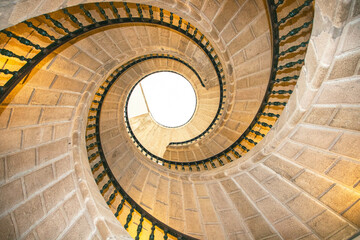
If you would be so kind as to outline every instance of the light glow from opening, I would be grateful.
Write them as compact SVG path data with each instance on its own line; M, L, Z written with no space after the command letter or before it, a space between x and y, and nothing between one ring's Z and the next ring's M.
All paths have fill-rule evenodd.
M143 95L143 98L137 98L137 100L133 100L133 94L130 96L128 110L130 119L133 115L131 113L131 109L137 106L143 106L141 99L144 101L153 119L159 124L168 127L178 127L187 123L192 117L195 111L196 105L196 97L195 92L190 82L180 75L172 72L157 72L146 77L135 87L134 92L142 91Z

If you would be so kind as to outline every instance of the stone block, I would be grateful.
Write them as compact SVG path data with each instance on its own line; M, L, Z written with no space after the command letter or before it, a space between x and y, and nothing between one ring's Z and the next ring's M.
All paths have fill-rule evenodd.
M0 218L0 239L16 239L15 225L12 220L10 214L9 214Z
M182 195L181 183L180 182L175 180L171 180L170 183L170 193L179 194L177 195Z
M225 3L218 14L217 15L213 22L214 25L219 32L221 32L225 26L238 10L239 8L235 0L229 0L225 2Z
M94 71L96 71L101 65L101 63L96 60L95 59L91 57L87 54L83 52L81 52L77 54L73 59L76 63Z
M61 106L75 106L77 105L80 98L80 96L76 94L67 93L63 93L60 99L59 104Z
M59 92L49 90L37 89L36 89L33 96L31 100L31 104L34 105L56 105L60 96L61 93Z
M323 196L320 199L322 202L334 210L339 213L341 213L344 211L353 204L360 198L360 194L347 188L343 187L339 185L336 185L331 189Z
M237 66L245 62L245 55L244 51L239 51L238 53L231 55L234 57L232 57L234 62L234 66ZM241 77L241 76L242 75L238 76Z
M88 239L91 233L94 231L86 219L85 215L82 215L74 222L64 237L64 239Z
M249 87L258 86L267 86L267 84L269 80L270 71L266 70L258 73L253 74L248 77L249 85ZM259 107L260 104L256 102L249 102L246 107L246 110L250 111L257 111ZM249 103L253 104L252 108L249 108Z
M360 200L358 199L356 203L348 210L342 215L349 220L357 226L360 226Z
M317 101L317 103L322 104L353 104L360 103L360 95L359 97L358 93L360 90L360 80L352 80L350 81L345 81L347 82L340 81L328 82L323 84L322 87L323 89Z
M253 36L249 27L246 27L228 46L228 48L230 52L231 55L233 55L243 48L249 43L254 40L254 36ZM242 75L237 75L240 76Z
M63 175L70 172L72 170L72 166L69 155L65 157L56 162L55 163L55 169L56 177L58 178Z
M136 187L139 191L142 191L144 185L148 174L149 173L149 169L145 167L142 167L142 168L138 170L138 174L135 177L132 183L132 186Z
M271 197L267 197L263 199L262 199L256 203L257 206L266 218L271 222L275 222L280 219L291 215L291 213L280 203L273 198Z
M26 148L42 144L51 141L53 131L53 127L48 125L44 125L39 127L27 128L23 130L23 147Z
M359 159L360 153L360 148L357 146L360 146L360 135L358 134L348 133L344 133L330 150L330 151L343 155L354 158Z
M249 234L251 233L246 233L240 232L242 233L237 233L228 235L228 239L231 240L245 240L250 238Z
M315 216L319 214L326 209L318 203L313 199L304 194L302 194L287 202L287 206L299 217L305 222L309 221L311 219Z
M157 200L162 202L166 204L168 204L169 199L169 189L168 191L169 185L169 180L165 178L162 178L160 177L159 183L156 194L156 198Z
M336 79L341 78L348 77L352 76L355 72L356 67L358 62L360 58L360 52L356 51L358 52L356 52L339 57L336 57L332 68L330 74L329 79ZM337 89L332 90L337 91L341 90L338 88L344 88L345 86L343 87L338 84L336 84ZM349 89L348 89L347 91L354 91ZM336 92L331 92L334 93Z
M201 9L204 2L204 0L190 0L190 3L196 7L196 8L200 10Z
M44 145L38 148L38 159L40 163L46 162L68 152L68 147L69 143L68 139L65 139L61 140Z
M285 202L300 192L293 186L289 183L284 180L279 178L280 177L275 177L267 181L263 184L266 189L273 193L273 194L276 198L282 202Z
M238 90L237 91L236 96L236 100L255 100L259 98L260 92L260 88L258 87L251 87L253 88L249 88Z
M169 225L174 227L176 229L181 232L184 232L184 224L185 226L184 220L180 219L171 218L170 216L169 221Z
M185 213L185 220L186 228L188 233L202 234L203 233L202 228L199 212L188 210L186 210Z
M206 235L208 236L208 240L213 240L226 239L225 236L224 230L223 229L220 225L216 224L206 224L205 227Z
M47 210L49 210L55 206L60 202L64 200L65 196L75 189L75 186L71 175L69 175L59 181L52 186L46 189L43 194L45 202L45 206Z
M222 189L219 184L215 183L213 183L208 185L209 193L210 193L210 197L212 200L214 205L217 210L227 209L230 208L230 203L227 197L226 197L227 195Z
M253 21L250 26L255 36L256 37L257 37L268 31L269 29L268 27L269 25L267 17L265 13L264 13L260 15L262 16L257 17L256 20Z
M320 125L327 125L331 118L335 110L335 108L331 108L325 107L327 108L317 107L313 107L310 111L305 120L306 123L308 123Z
M358 46L359 48L360 36L360 32L359 23L358 19L356 20L351 22L345 27L343 35L344 37L342 48L342 52L350 51L355 50ZM354 1L357 3L354 3L358 5L360 4L356 2L358 1Z
M267 6L265 1L259 0L255 0L256 5L260 11L262 11L268 8L267 7Z
M228 180L221 181L221 183L223 187L226 191L228 193L229 193L239 190L239 189L235 182L231 179L226 179Z
M341 108L336 114L329 124L331 126L335 127L348 129L355 130L359 131L360 129L360 120L359 122L360 116L360 109L358 108Z
M12 114L9 125L11 127L15 127L31 125L37 124L39 120L40 116L41 108L33 107L16 107L18 108L14 108Z
M318 197L327 190L333 185L333 182L319 175L317 175L308 171L305 171L295 179L294 183L301 188L312 195L313 196L317 198Z
M242 187L249 197L255 201L261 198L262 198L268 194L259 184L246 174L242 174L234 178L237 183Z
M309 145L321 148L328 149L332 144L336 138L339 134L339 133L335 131L331 131L324 129L315 128L311 128L303 126L301 126L291 138L292 140L300 142Z
M5 158L0 158L0 185L2 185L5 180Z
M354 235L357 231L358 230L353 227L349 226L346 226L346 227L336 233L329 238L327 239L332 240L338 240L347 239Z
M233 25L232 24L228 24L224 29L221 34L220 36L223 38L226 44L230 42L236 35L236 31Z
M84 81L87 82L91 80L94 75L93 74L91 71L84 68L80 67L80 69L79 69L74 77L75 78L80 81Z
M136 187L132 186L131 185L130 190L127 191L127 192L132 199L137 202L140 202L141 194L142 196L142 191L138 190Z
M49 184L54 180L54 176L51 164L46 166L33 172L29 174L24 177L25 187L28 196L30 196L45 186Z
M250 169L250 174L256 178L257 180L261 182L266 179L275 174L268 168L261 164L258 164L256 167L251 170Z
M17 180L7 183L1 186L0 189L1 194L0 195L0 212L2 212L2 213L11 208L15 205L23 201L24 197L21 181L21 179L17 179Z
M331 170L326 174L329 176L347 185L353 186L358 180L360 177L360 163L345 159L343 159L338 162L337 162L335 166L331 168Z
M183 207L183 203L182 196L175 194L170 194L169 207L169 217L178 218L183 219L184 218Z
M235 67L235 74L237 77L244 76L258 72L260 69L260 59L256 57L241 64ZM254 99L259 99L259 97L255 97L257 98L251 98Z
M28 86L39 87L49 88L55 77L55 74L52 73L48 71L46 71L42 69L36 69L36 71L32 71L29 76L27 80L27 84Z
M291 159L297 155L304 147L303 145L295 142L289 141L287 141L278 151L278 153L290 159Z
M79 66L78 65L59 55L57 55L53 60L53 61L51 64L49 69L54 72L61 75L70 77L74 75L77 71L79 68ZM57 78L55 83L55 85L58 80L58 78Z
M199 204L203 220L204 223L211 223L218 222L218 219L214 209L214 207L210 199L208 198L202 198L198 199Z
M155 187L152 185L146 184L144 189L142 193L141 201L141 205L142 204L150 209L153 209L154 205L156 198L155 200L156 195L154 194L156 191L156 187Z
M29 102L29 100L33 92L33 89L34 88L21 85L17 85L9 94L5 99L4 98L3 104L28 104Z
M250 232L254 239L262 239L270 236L274 234L274 232L271 227L262 216L256 216L245 221L246 224Z
M41 201L40 195L38 195L27 201L20 206L14 211L14 215L20 235L24 233L33 225L38 221L45 215Z
M155 204L153 214L156 218L162 220L160 221L166 222L168 218L169 205L168 207L168 205L158 201L156 201Z
M346 222L339 217L329 211L325 211L325 212L308 222L308 224L320 237L325 238L336 232L342 228L346 225Z
M184 208L187 209L191 209L196 210L197 208L197 206L194 194L193 184L184 183L183 181L182 187L183 185L183 190Z
M322 173L326 170L333 164L337 157L336 155L330 154L312 149L310 148L306 148L295 160L296 162L300 164L316 171Z
M264 163L264 164L283 177L290 180L292 178L298 174L302 169L302 168L294 164L289 161L283 159L273 155L271 155Z
M86 85L85 84L85 83L72 79L62 76L57 76L55 81L51 88L53 89L64 90L80 93L82 93Z
M239 219L237 212L232 209L228 209L228 210L219 211L218 214L223 225L226 233L229 234L237 232L240 232L244 230L244 228L241 224L240 221L234 221L235 219Z
M65 45L63 47L56 50L54 51L58 54L59 54L64 57L68 59L70 59L74 56L79 52L79 50L76 46L69 44Z
M240 10L232 21L237 31L237 32L241 32L242 28L243 29L258 15L258 11L256 7L254 2L250 0L251 1L246 1L246 3L242 6Z
M66 227L66 223L65 219L62 214L60 209L59 209L47 216L39 225L36 229L36 231L40 240L52 239L56 239Z
M10 116L12 110L13 109L9 108L0 107L0 128L7 128L9 122Z
M272 57L271 52L272 51L268 50L259 55L260 63L260 70L265 70L269 71L269 76L270 74L270 70L272 62ZM267 41L270 42L269 37L266 33L266 35ZM263 91L265 94L265 85Z
M203 184L195 184L194 187L195 185L195 189L198 197L201 197L208 196L208 192L206 186Z
M63 208L66 215L70 222L76 217L81 210L82 208L80 204L79 200L76 194L74 194L63 204Z
M11 155L8 156L6 162L7 170L7 174L8 178L10 178L17 174L31 169L35 167L36 161L35 148L27 150Z
M55 11L59 9L65 2L64 0L54 0L56 1L52 1L51 3L46 1L39 4L40 6L38 10L36 10L40 13L46 13Z
M310 233L310 230L302 223L294 217L291 217L277 223L273 225L283 238L284 239L298 239Z
M44 108L40 119L40 123L58 122L61 121L67 121L71 120L72 116L73 116L74 108L68 107L47 107L49 108Z

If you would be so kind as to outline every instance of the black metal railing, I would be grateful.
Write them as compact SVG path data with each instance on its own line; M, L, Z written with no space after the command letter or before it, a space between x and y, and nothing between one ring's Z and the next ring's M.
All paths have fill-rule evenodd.
M99 14L95 17L88 9L94 10L94 4L82 5L68 9L64 9L55 13L43 15L37 18L42 18L41 22L47 21L45 25L54 27L53 34L38 25L29 20L19 23L29 28L32 34L43 38L41 43L36 43L10 28L0 31L0 33L8 38L0 51L4 64L0 70L1 81L6 83L0 87L0 99L2 102L11 91L39 62L56 49L72 39L101 27L123 23L147 23L165 26L180 32L193 41L206 53L213 65L217 74L221 91L218 111L212 122L204 132L192 139L177 143L171 143L171 145L190 143L201 138L213 128L223 109L224 88L225 84L224 78L225 76L220 62L209 41L194 26L172 13L156 7L159 14L155 16L153 7L139 4L111 3L95 3L96 8ZM284 62L287 55L293 55L307 47L308 40L301 41L279 52L279 45L289 39L303 34L304 29L311 29L312 19L304 22L300 25L279 36L279 29L297 17L308 7L312 5L312 0L306 0L299 6L286 14L278 21L278 9L288 2L280 0L276 3L272 0L268 0L272 30L273 42L273 58L272 69L269 84L262 104L254 119L246 131L227 149L209 158L194 162L179 162L171 161L152 155L143 148L143 152L170 168L174 166L176 170L180 164L182 169L190 170L194 167L199 170L199 165L206 169L213 168L232 161L234 157L238 158L247 152L263 138L266 133L274 124L292 91L288 87L283 90L278 87L294 84L299 76L298 74L278 74L289 69L298 69L304 62L303 58L288 62ZM24 49L19 48L15 51L7 46L12 41L22 45ZM120 17L119 7L126 9L126 15ZM64 19L72 22L71 28L63 23ZM64 15L59 19L55 18L60 14ZM80 15L82 20L87 22L80 22ZM284 64L278 64L279 60ZM54 36L60 34L60 37Z
M0 85L0 104L12 90L16 86L25 78L38 63L55 50L72 39L76 38L96 29L107 26L124 23L143 23L161 25L172 29L184 35L199 46L206 54L214 67L219 83L220 88L219 93L220 96L218 109L212 121L206 129L202 133L190 140L173 144L184 144L199 139L211 131L214 127L222 114L225 95L224 89L226 84L222 66L217 54L207 38L195 27L178 16L161 8L154 7L149 5L128 3L110 3L100 3L81 5L67 9L63 9L51 14L45 14L34 19L41 19L40 23L46 21L46 25L52 25L55 33L61 32L62 36L57 38L44 29L39 26L35 26L31 20L27 20L19 25L25 24L33 34L37 34L49 41L42 41L40 45L32 42L25 37L19 36L8 29L0 31L0 34L5 34L8 38L8 43L11 39L15 39L21 44L30 48L20 54L15 53L11 48L7 49L6 43L3 49L0 49L0 55L5 57L3 66L0 70L0 74L6 75L0 77L0 84L5 81L5 85ZM64 20L71 22L73 29L65 27ZM119 8L125 9L126 15L120 16ZM36 51L36 54L30 58L25 57L31 52ZM196 73L201 84L204 88L206 86L198 74ZM14 60L19 60L13 66L7 63ZM97 16L93 16L94 10L98 12ZM189 64L182 62L188 67L193 70ZM87 22L81 22L79 17L84 20ZM155 15L155 11L159 13Z
M225 95L225 75L221 63L210 42L197 28L177 15L160 8L142 4L107 2L81 5L61 10L34 18L41 21L27 20L17 25L28 30L18 31L14 28L10 28L0 31L2 47L0 53L2 64L0 71L0 102L3 102L8 95L44 58L69 41L103 27L125 23L136 23L160 25L174 30L182 34L195 43L205 52L215 69L220 87L220 98L218 110L213 121L203 135L198 135L197 139L201 138L213 128L222 113ZM222 166L242 156L259 142L275 124L287 102L299 77L299 72L303 63L312 24L312 0L307 0L291 11L284 12L284 6L291 1L277 0L267 0L271 23L273 55L270 79L265 96L256 116L245 132L229 147L223 151L209 158L192 162L182 162L170 161L156 156L147 151L142 145L137 145L142 152L154 161L168 168L186 171L198 170L208 170ZM173 229L154 218L136 203L121 187L116 180L107 163L102 149L99 126L101 109L104 99L114 80L122 74L120 69L98 89L89 112L86 137L88 156L92 171L100 190L104 197L108 195L107 203L113 210L115 215L123 224L126 229L135 228L133 238L138 239L143 234L144 218L151 222L149 238L154 239L155 233L159 233L165 240L170 236L179 239L194 239ZM140 221L136 224L133 217L136 213L140 217ZM191 139L180 144L187 144L195 141ZM191 67L188 63L180 59L184 65ZM130 64L137 64L138 58ZM172 57L167 54L161 57ZM124 8L124 13L118 10ZM199 81L204 84L199 76Z
M167 239L197 239L184 234L168 226L151 215L130 197L117 181L108 164L102 147L100 135L100 119L101 111L105 98L111 87L121 75L133 66L141 62L152 59L161 58L176 60L181 60L170 55L156 54L152 54L134 59L121 66L112 74L108 77L95 94L92 104L89 110L86 134L85 138L87 146L88 158L95 181L98 185L100 192L104 197L107 203L124 227L134 239L139 239L144 231L144 223L149 222L152 224L146 228L151 230L148 239L160 238ZM140 218L138 223L133 221ZM133 217L137 214L137 218ZM112 194L108 193L109 190ZM110 191L111 186L112 190Z
M273 57L271 71L267 89L260 107L254 118L248 127L243 133L232 145L221 152L205 159L190 162L169 160L156 155L147 150L138 140L132 131L126 114L125 113L128 131L135 144L145 156L149 157L153 161L170 169L189 171L196 169L197 171L208 170L215 168L220 167L241 157L245 154L266 136L267 132L272 128L279 117L293 91L296 81L299 77L300 68L304 63L304 58L311 30L313 15L313 8L312 4L313 0L307 0L294 9L284 15L284 10L280 13L285 16L278 21L278 11L292 1L279 1L275 3L274 0L268 0L268 6L271 23ZM299 24L299 26L288 25L288 21L296 20ZM195 141L191 139L178 144L191 143ZM195 140L200 139L204 134L200 134ZM168 145L177 145L175 142ZM301 18L296 18L301 14Z

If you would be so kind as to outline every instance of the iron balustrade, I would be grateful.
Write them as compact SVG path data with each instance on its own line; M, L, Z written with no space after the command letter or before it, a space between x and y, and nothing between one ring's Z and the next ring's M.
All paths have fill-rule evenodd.
M4 63L0 71L4 85L0 87L0 103L4 100L9 94L42 60L61 46L70 41L100 28L128 23L154 24L172 29L182 34L195 43L203 50L210 60L216 72L221 90L217 115L204 134L184 142L172 143L170 145L179 145L188 144L200 139L214 127L223 109L223 101L226 82L224 72L221 63L210 42L198 29L178 16L161 8L156 8L159 14L154 14L155 8L144 4L118 3L109 2L86 4L60 10L55 13L46 14L39 16L47 25L52 27L56 35L36 24L31 19L19 23L28 28L31 32L47 40L40 43L35 42L20 34L13 32L10 28L0 31L4 42L0 54ZM291 1L277 0L267 0L271 26L272 46L272 66L268 86L261 105L255 117L247 129L231 146L212 157L192 162L176 162L160 158L148 152L142 147L141 151L159 164L171 169L186 171L190 171L194 169L198 171L207 170L223 166L241 157L249 151L265 137L267 133L274 125L286 103L293 91L290 87L295 85L299 75L299 69L304 63L304 56L308 44L309 34L303 38L304 33L311 31L312 17L297 27L290 20L298 18L301 14L312 9L313 0L307 0L292 10L285 13L283 6ZM137 225L135 238L139 238L143 229L144 218L151 222L150 240L155 238L156 229L162 230L164 240L170 235L179 239L195 239L171 228L150 215L127 194L116 180L107 163L101 144L99 127L101 107L111 82L109 79L100 87L89 112L86 138L89 163L100 191L103 196L109 193L111 187L113 190L107 200L107 204L115 209L115 216L119 218L127 207L129 212L126 216L125 226L131 227L134 213L142 217ZM21 53L7 48L9 41L14 41L25 49ZM93 16L89 8L98 10L99 16ZM73 23L71 28L66 26L63 21L69 21ZM122 14L117 10L125 7L126 14ZM80 21L79 15L83 15L86 22ZM15 61L19 67L15 68L10 63ZM121 197L120 203L116 205L111 205ZM283 16L279 21L279 13ZM199 76L200 82L204 85ZM141 144L137 144L141 149Z
M276 3L272 0L268 0L268 6L271 22L272 44L273 54L271 72L266 92L261 105L256 115L248 127L238 139L230 146L221 152L208 158L191 162L173 161L157 156L149 151L138 141L131 128L125 111L125 120L128 131L135 144L143 154L147 156L153 161L170 169L180 170L184 170L192 171L194 167L197 171L213 169L231 162L241 157L257 144L265 137L267 132L273 127L276 121L280 116L281 111L285 107L290 96L293 92L293 89L288 89L287 85L281 84L291 82L296 83L299 75L292 75L292 70L287 74L291 76L284 76L277 78L283 70L295 69L304 64L304 54L301 52L307 48L308 40L298 43L294 40L295 44L280 52L280 45L288 39L293 38L302 39L296 35L303 35L302 30L311 28L312 20L306 22L299 27L295 27L287 32L283 35L279 37L279 29L291 19L299 15L302 11L307 9L312 15L312 4L313 0L307 0L298 7L288 13L285 17L278 21L277 10L288 2L281 3L280 1ZM181 145L191 143L203 137L209 131L205 131L193 139L176 143L173 142L168 145ZM291 59L298 57L295 61L287 61L286 55L294 54ZM277 112L271 112L272 109L277 110ZM307 39L311 34L307 34ZM203 34L200 38L202 41ZM276 100L281 98L282 101Z

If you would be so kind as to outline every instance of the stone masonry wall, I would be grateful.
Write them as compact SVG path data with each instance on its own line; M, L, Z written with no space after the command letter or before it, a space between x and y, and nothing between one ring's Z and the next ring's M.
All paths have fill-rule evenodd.
M149 162L125 141L128 151L113 161L119 181L133 198L158 218L184 232L205 239L300 239L344 239L358 231L360 225L359 160L358 146L360 140L358 119L359 113L359 7L356 1L327 1L317 0L316 4L314 28L305 64L295 91L285 111L272 131L246 156L244 164L232 163L220 169L203 174L183 174L167 170ZM43 239L60 238L105 239L110 236L127 236L106 205L94 182L87 160L84 138L87 110L93 94L103 75L116 65L108 64L115 60L103 47L96 44L98 50L93 54L76 43L62 48L42 62L19 88L7 98L0 111L0 203L1 238ZM223 33L226 22L221 16L233 16L245 6L253 4L260 13L262 1L189 1L185 2L175 1L147 1L187 16L190 21L196 22L202 27L215 26L208 33L220 49L229 50L223 55L231 54L230 45L226 47ZM61 6L79 4L71 0L65 2L59 1L8 1L1 3L7 11L1 18L10 18L2 22L11 25L29 17L57 9ZM242 32L235 28L241 25L230 24L239 39ZM253 20L252 25L265 20L263 16ZM237 67L242 65L231 56L231 62ZM233 3L239 8L233 15L226 11L234 11ZM24 14L25 9L34 11L28 15ZM257 61L261 65L261 52Z

